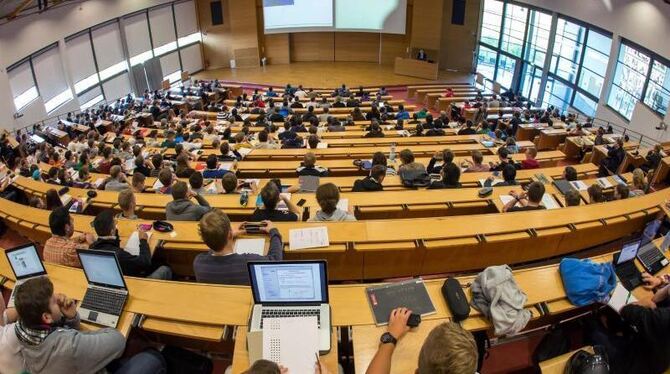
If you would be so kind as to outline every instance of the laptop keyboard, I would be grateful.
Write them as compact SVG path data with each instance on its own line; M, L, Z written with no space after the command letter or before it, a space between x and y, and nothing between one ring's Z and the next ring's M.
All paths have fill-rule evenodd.
M262 309L261 313L261 317L260 328L264 327L263 326L263 320L266 318L285 318L300 317L304 317L317 316L317 325L320 329L320 309L311 309Z
M126 299L126 295L121 293L111 292L95 288L89 288L86 293L82 302L81 307L87 309L102 313L120 316Z
M663 257L662 253L660 251L651 249L639 254L639 257L642 263L646 265L652 265Z

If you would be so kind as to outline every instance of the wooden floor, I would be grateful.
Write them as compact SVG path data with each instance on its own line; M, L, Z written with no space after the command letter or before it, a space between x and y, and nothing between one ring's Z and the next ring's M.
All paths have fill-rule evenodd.
M343 83L352 87L360 85L367 86L374 86L383 85L387 86L428 83L435 81L393 74L393 66L373 63L331 62L295 62L290 64L280 65L270 65L265 67L232 69L228 68L204 71L194 75L194 79L218 79L243 83L250 83L280 85L285 85L286 83L301 84L306 88L337 87ZM472 76L467 74L441 71L439 75L439 82L472 82Z

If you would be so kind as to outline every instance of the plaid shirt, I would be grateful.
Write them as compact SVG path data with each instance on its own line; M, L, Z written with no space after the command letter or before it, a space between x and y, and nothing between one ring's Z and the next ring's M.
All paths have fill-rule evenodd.
M76 249L85 249L89 247L84 243L79 243L73 239L54 235L45 242L43 253L44 261L68 266L81 268L81 264L77 254Z

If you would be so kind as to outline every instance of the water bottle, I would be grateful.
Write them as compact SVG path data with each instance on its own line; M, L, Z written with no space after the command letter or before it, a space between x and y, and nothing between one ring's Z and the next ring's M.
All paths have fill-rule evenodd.
M390 152L389 159L392 163L393 162L395 161L396 153L396 143L391 143L390 148Z
M241 192L240 199L240 204L244 207L246 207L248 203L248 191L245 190Z

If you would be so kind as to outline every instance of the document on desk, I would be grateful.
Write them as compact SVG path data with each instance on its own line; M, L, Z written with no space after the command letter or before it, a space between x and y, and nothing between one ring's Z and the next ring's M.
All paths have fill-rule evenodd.
M557 209L561 207L556 201L550 194L545 193L542 198L541 205L543 206L547 209Z
M236 239L234 246L234 252L238 254L255 254L263 257L265 250L265 238L245 238L243 239Z
M252 149L244 147L240 147L242 148L237 149L237 151L244 159L250 152L251 154Z
M229 171L233 169L234 167L234 163L230 162L226 162L220 164L218 169L221 170Z
M329 246L328 229L324 226L322 227L313 227L301 229L293 229L289 230L289 250L296 250L312 248L320 248Z
M124 247L124 250L132 255L137 256L139 256L140 252L140 244L139 233L140 232L136 231L131 234ZM152 234L151 232L147 232L147 240L149 240Z
M584 191L588 189L588 185L582 181L571 181L570 183L572 187L573 187L579 191Z
M161 180L157 179L156 180L152 187L153 189L153 190L157 191L164 186L160 181Z
M345 198L341 199L340 199L337 204L337 209L343 210L344 211L348 211L349 209L349 200Z
M609 306L613 309L618 312L626 305L638 301L633 294L624 287L621 283L617 283L617 284L607 304Z
M277 363L287 368L289 373L310 373L314 372L318 350L318 334L317 319L315 315L310 317L274 318L265 318L263 321L263 358Z
M327 149L328 147L328 143L322 142L320 142L318 143L316 148L319 149Z
M510 195L500 195L499 197L504 206L505 205L516 198ZM519 202L515 203L515 206L520 207L522 206L520 205Z

